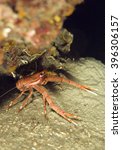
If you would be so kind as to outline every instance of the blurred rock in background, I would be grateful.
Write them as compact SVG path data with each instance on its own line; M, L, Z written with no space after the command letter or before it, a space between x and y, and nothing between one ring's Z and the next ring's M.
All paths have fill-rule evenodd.
M22 65L28 64L29 63L33 60L38 58L40 56L46 52L47 56L51 55L53 57L57 55L58 54L57 50L53 50L57 48L60 50L65 52L70 49L70 46L72 39L69 41L65 38L69 37L67 35L63 37L62 38L63 41L59 40L60 36L59 39L58 37L53 47L57 47L56 48L52 48L51 44L56 38L60 34L64 21L66 17L72 14L75 9L75 6L83 2L83 0L59 0L61 1L53 0L47 0L49 1L43 0L0 0L0 52L0 73L2 74L6 74L15 73L16 68L17 68ZM67 50L66 43L63 43L65 40L70 43L67 45L69 46ZM63 47L62 43L63 44L64 44L64 49Z

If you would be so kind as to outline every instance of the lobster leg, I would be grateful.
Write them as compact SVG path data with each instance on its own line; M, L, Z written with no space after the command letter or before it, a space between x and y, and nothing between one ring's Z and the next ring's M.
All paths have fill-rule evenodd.
M9 103L9 104L4 107L7 109L8 109L16 104L17 104L19 98L23 95L25 91L24 90L19 94L20 95L16 97L18 98L16 98Z
M48 103L51 108L52 109L56 112L66 120L74 124L75 125L77 125L74 121L67 117L71 117L77 119L78 119L80 118L72 114L66 112L59 107L57 106L56 105L53 101L45 88L41 86L42 87L35 85L32 87L35 89L40 93L41 93Z
M54 76L50 76L46 78L45 79L46 84L48 82L63 82L69 84L78 88L81 89L85 90L93 94L97 95L94 91L94 90L86 86L82 85L79 84L71 80L63 78L63 77Z
M29 98L32 96L33 92L32 88L30 88L29 91L30 93L29 94L24 100L18 111L19 112L26 106L27 106Z
M44 113L46 117L47 112L46 108L46 104L47 102L45 97L43 96L44 109Z

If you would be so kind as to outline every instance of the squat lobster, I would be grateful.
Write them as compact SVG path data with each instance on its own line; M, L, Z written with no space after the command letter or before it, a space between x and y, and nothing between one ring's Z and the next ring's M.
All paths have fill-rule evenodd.
M92 89L86 86L81 85L75 82L65 78L57 76L56 74L52 74L47 71L41 71L43 72L36 73L30 76L25 77L19 80L18 81L16 84L17 90L18 88L21 92L17 98L10 102L9 106L8 104L7 107L8 109L17 103L19 98L27 91L29 91L29 95L24 100L20 108L19 109L20 112L28 103L29 98L31 97L33 93L33 89L37 90L38 92L42 94L43 98L44 108L44 112L46 115L46 103L48 103L51 108L52 109L60 115L65 119L70 122L76 125L76 124L72 119L71 121L70 117L78 119L78 117L72 114L66 112L59 107L54 103L52 99L48 93L48 91L42 86L45 85L49 82L64 82L74 86L81 89L85 90L89 92L94 93Z

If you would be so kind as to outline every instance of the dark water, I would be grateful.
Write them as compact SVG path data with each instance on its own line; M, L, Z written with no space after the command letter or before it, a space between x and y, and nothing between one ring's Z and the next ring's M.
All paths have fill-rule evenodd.
M93 57L97 59L102 61L104 64L105 60L105 1L103 0L85 0L84 4L78 5L76 8L75 12L69 17L67 19L64 24L64 28L67 28L72 34L73 32L74 38L73 43L71 49L70 56L73 57L77 58L82 57Z

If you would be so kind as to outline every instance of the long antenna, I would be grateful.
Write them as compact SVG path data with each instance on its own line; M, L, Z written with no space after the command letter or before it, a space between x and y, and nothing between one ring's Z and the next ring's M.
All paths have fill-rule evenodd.
M17 87L13 87L13 88L4 93L5 94L0 95L0 97L2 97L8 93L16 88Z

